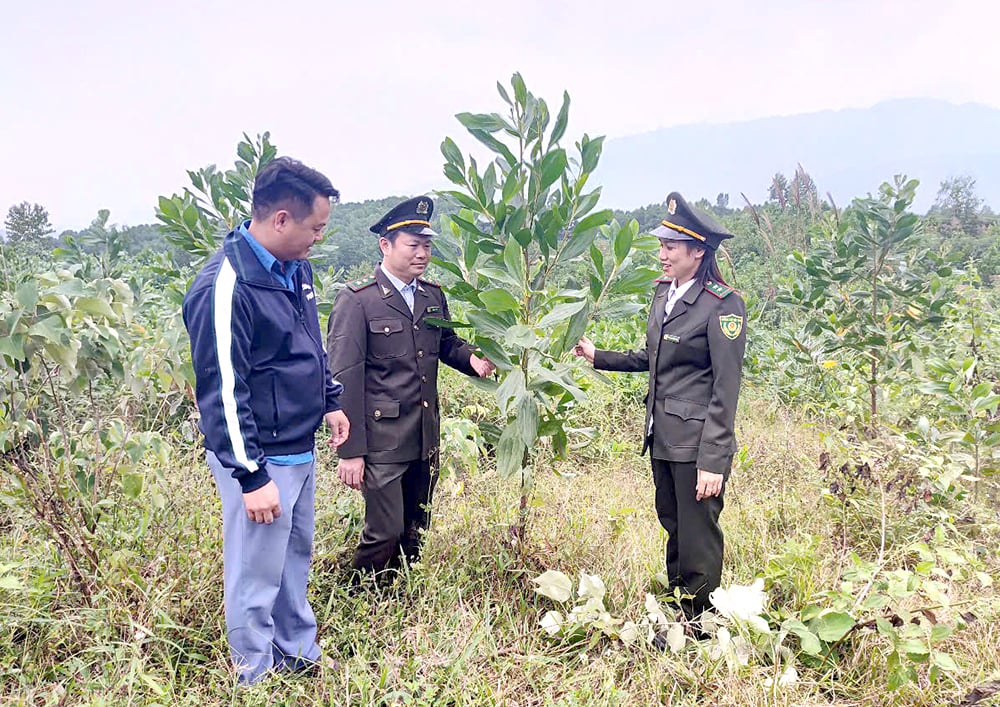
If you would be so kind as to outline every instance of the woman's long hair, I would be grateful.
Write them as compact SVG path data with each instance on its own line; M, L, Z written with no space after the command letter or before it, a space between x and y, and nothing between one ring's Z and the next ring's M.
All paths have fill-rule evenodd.
M712 281L725 286L729 286L723 277L716 259L716 250L703 245L705 253L695 274L694 278L699 284L703 285L708 281Z

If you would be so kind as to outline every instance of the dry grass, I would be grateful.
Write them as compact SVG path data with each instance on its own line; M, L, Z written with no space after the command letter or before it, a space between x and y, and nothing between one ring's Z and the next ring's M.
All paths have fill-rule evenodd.
M326 471L319 487L316 556L311 588L325 650L341 662L343 671L314 678L277 678L249 690L234 692L222 626L220 524L211 479L192 455L188 470L171 477L167 495L175 501L150 532L156 552L141 569L141 584L123 567L120 584L107 588L99 609L83 610L65 590L65 576L49 549L15 525L0 538L0 564L16 563L23 589L0 593L0 695L14 704L157 704L506 705L522 707L537 705L933 705L958 703L970 688L1000 675L999 630L986 613L993 595L976 595L982 619L954 636L947 647L962 667L961 673L932 685L926 678L893 694L886 689L885 645L874 633L861 633L833 670L800 670L800 683L777 691L763 684L775 669L761 665L733 670L712 661L697 646L675 656L604 640L570 646L550 640L539 630L538 619L553 603L533 593L530 579L547 568L601 575L607 584L609 610L620 617L637 619L661 561L663 536L654 514L648 460L637 457L636 400L624 396L592 401L583 413L597 428L594 441L554 468L569 478L539 472L527 543L515 546L508 531L516 503L516 485L489 473L441 483L423 562L390 587L350 596L345 589L346 563L358 529L361 502ZM823 444L817 431L761 402L741 411L740 438L745 448L730 483L723 520L728 543L724 582L748 583L789 546L805 548L795 581L803 594L818 591L836 581L850 551L870 552L870 530L844 532L838 512L821 499L822 475L816 470ZM968 590L955 586L956 599Z

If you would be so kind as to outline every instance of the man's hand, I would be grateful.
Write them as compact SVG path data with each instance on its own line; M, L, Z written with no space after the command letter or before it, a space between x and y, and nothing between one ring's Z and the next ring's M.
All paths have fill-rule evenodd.
M341 481L349 487L356 490L360 490L363 484L365 467L364 457L355 457L353 458L340 459L338 465L338 475Z
M595 352L596 350L594 344L586 337L582 337L574 347L573 352L577 357L583 357L592 365L594 364Z
M342 410L327 412L324 418L331 432L331 436L328 442L332 449L336 449L347 441L350 429L350 423L346 415Z
M470 364L480 378L486 378L493 374L496 369L494 364L486 357L481 358L473 353L470 357Z
M724 475L718 474L699 469L697 473L696 494L696 500L700 501L706 498L720 495L722 491L724 482Z
M272 524L273 520L281 516L280 496L278 488L273 480L258 489L243 494L243 500L249 519L257 523Z

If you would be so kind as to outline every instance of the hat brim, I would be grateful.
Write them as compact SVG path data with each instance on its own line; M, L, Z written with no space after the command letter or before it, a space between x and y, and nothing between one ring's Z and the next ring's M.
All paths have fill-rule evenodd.
M651 231L651 234L657 238L662 240L685 241L693 241L698 242L696 239L688 235L665 226L662 225Z

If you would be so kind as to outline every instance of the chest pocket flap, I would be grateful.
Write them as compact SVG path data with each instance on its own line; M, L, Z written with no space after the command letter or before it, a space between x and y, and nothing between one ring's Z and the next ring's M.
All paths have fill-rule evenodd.
M394 333L398 333L403 331L403 322L399 319L373 319L369 321L369 329L371 333L376 334L390 335Z

